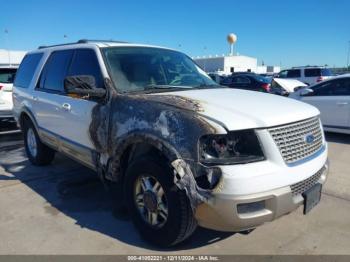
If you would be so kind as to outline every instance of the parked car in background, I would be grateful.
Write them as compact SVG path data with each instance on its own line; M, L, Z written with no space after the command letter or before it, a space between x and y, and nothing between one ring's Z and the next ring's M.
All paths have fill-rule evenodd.
M304 66L302 67L294 67L290 69L286 70L282 70L278 75L277 77L280 78L296 79L308 85L312 85L327 79L331 78L333 75L330 69L324 67L314 66Z
M257 74L247 72L243 72L241 73L234 73L231 75L223 79L223 81L219 84L233 88L242 89L246 90L263 92L268 93L270 92L270 87L271 79L261 76Z
M219 84L226 78L224 77L228 77L226 75L215 72L209 72L208 74L211 78L213 80L217 83Z
M7 67L0 67L0 118L1 120L14 118L13 117L12 110L13 106L12 97L12 92L13 82L16 74L17 68L18 67L9 66L5 66Z
M187 56L180 52L166 48L119 42L82 40L76 43L41 48L28 53L22 61L15 80L13 95L15 117L23 132L25 149L30 162L36 165L46 165L52 162L57 151L62 153L96 171L106 186L113 190L118 182L125 196L112 199L126 204L135 225L142 237L155 244L165 246L175 245L189 237L198 224L207 228L224 231L246 232L266 222L274 220L302 206L306 215L320 200L323 184L326 180L328 170L327 157L327 146L319 118L319 112L315 107L290 99L267 94L223 87L217 84ZM265 83L250 76L244 76L252 82Z
M296 91L297 90L306 86L307 86L305 83L301 82L298 80L292 79L288 79L274 78L271 83L270 92L274 94L280 95L287 96L291 93Z
M350 134L350 74L346 75L341 75L306 88L301 89L290 95L290 97L294 98L312 105L318 108L321 113L321 119L325 130L335 132Z

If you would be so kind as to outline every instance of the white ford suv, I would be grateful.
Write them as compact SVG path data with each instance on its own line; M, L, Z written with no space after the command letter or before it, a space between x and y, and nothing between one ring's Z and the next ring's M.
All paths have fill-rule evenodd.
M179 52L165 48L125 43L81 40L77 43L40 48L27 54L20 66L14 84L13 96L15 117L24 133L25 148L29 159L34 165L45 165L53 161L56 150L95 170L108 186L123 183L124 199L114 199L126 204L136 227L144 238L156 244L166 246L175 245L190 236L198 224L204 227L224 231L248 231L258 226L288 213L303 205L305 214L318 203L328 170L327 157L327 147L319 117L319 112L315 107L290 99L267 94L227 88L217 85L187 56Z

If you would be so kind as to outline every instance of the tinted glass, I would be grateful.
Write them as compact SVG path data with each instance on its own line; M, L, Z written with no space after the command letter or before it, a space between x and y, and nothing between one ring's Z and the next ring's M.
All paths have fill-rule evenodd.
M313 95L316 96L327 96L331 94L331 90L333 87L333 81L329 81L322 83L314 86L314 87L310 88L314 91Z
M287 77L287 73L289 73L285 70L286 71L281 71L278 75L279 78L286 78Z
M196 88L205 86L209 88L216 86L219 87L214 81L187 56L179 52L171 50L158 48L138 47L113 47L103 49L107 64L111 73L112 78L120 92L129 92L151 90L171 90Z
M73 52L72 50L65 50L61 51L56 51L51 54L47 62L43 71L43 75L40 82L40 88L48 89L49 90L63 92L64 88L63 83L67 72L68 66L71 60Z
M350 94L350 79L336 79L338 80L329 81L319 84L311 88L314 90L314 95L317 96L349 96Z
M294 69L292 70L287 70L287 78L296 78L301 76L300 71L299 69Z
M13 83L17 69L0 69L0 83L5 83L10 84L8 83Z
M232 83L235 84L247 84L251 83L250 79L248 77L240 76L236 76L238 77L233 77L232 79Z
M346 79L342 79L336 80L334 82L334 89L332 91L333 95L338 96L349 96L350 94L350 78Z
M94 50L88 49L80 49L76 50L70 67L68 75L70 76L77 75L90 75L95 77L96 83L96 87L102 88L103 86L103 80L98 61Z
M232 83L232 77L222 77L221 82L220 80L220 84L224 85L228 85Z
M267 77L259 75L255 75L253 76L256 81L263 83L271 83L272 79L272 78Z
M43 55L42 53L38 53L34 54L30 54L25 56L20 65L15 78L14 85L18 87L20 87L27 88L29 85L33 77L35 71Z
M304 73L305 75L305 77L316 77L321 76L321 69L317 68L312 68L310 69L305 69Z

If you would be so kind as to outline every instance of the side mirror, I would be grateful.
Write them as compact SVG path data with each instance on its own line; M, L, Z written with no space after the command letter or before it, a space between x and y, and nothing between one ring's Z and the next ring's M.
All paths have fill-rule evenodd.
M80 97L103 98L106 94L106 90L102 88L97 88L96 83L95 77L90 75L76 75L74 76L69 76L64 79L64 88L67 94L78 95L76 96Z
M302 90L301 89L300 96L310 96L315 92L313 90L309 88L306 88Z

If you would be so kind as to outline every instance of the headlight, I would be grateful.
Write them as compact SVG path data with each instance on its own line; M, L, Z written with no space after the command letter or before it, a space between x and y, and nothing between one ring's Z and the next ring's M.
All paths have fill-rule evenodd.
M260 143L254 131L255 130L243 130L239 131L234 131L224 135L206 135L200 138L200 160L202 163L213 164L239 164L253 162L257 161L261 161L265 159L262 150Z

